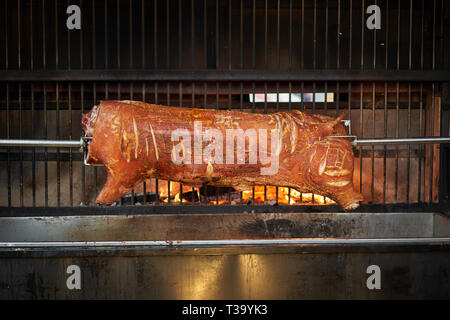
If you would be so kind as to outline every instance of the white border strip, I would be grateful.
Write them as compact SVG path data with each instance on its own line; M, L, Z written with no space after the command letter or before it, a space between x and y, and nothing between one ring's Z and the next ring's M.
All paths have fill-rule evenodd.
M73 241L47 241L25 242L0 242L0 248L23 248L46 247L139 247L144 246L167 247L214 246L254 246L275 245L279 246L288 245L341 245L349 244L404 245L427 244L450 244L450 237L429 237L427 238L359 238L355 239L329 238L303 238L281 239L262 239L230 240L184 240L162 241Z

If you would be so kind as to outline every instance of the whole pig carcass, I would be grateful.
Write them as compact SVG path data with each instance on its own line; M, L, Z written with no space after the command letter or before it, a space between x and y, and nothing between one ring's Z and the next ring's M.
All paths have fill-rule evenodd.
M320 194L335 201L346 211L355 209L363 199L360 193L353 189L353 169L354 159L351 144L344 138L326 138L333 135L345 135L346 131L341 119L318 115L312 115L295 110L270 114L261 114L193 108L173 107L149 104L135 101L102 101L83 117L83 127L87 136L93 137L88 146L87 162L91 164L105 164L108 176L106 183L96 200L100 204L111 204L146 179L153 178L175 181L191 186L211 185L232 187L239 191L250 189L254 186L267 185L293 188L301 192Z

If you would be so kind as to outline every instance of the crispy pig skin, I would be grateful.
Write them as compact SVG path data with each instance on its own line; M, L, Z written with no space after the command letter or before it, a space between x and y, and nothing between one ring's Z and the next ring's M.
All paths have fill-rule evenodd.
M326 138L332 135L346 135L346 129L340 121L345 114L336 119L326 116L312 115L298 111L281 112L272 114L259 114L239 112L163 106L134 101L103 101L82 117L83 127L87 135L93 138L88 147L87 162L91 164L105 164L108 176L106 182L96 201L100 204L111 204L146 179L155 178L180 182L185 185L194 186L208 185L233 187L237 190L244 190L260 185L269 185L295 188L300 192L316 193L333 199L346 211L355 209L363 199L362 195L353 189L353 169L354 159L351 145L347 140L339 138ZM278 171L274 174L262 175L260 169L271 165L261 164L259 157L256 164L249 164L248 142L246 140L244 164L226 164L224 159L223 164L211 162L198 164L193 160L189 163L176 164L171 157L174 145L178 143L171 140L172 132L177 129L186 129L194 136L194 121L201 121L203 130L210 128L219 130L225 139L227 129L267 129L268 156L272 152L270 146L270 131L278 128L280 133L281 148L274 152L279 152ZM192 159L194 159L194 138L191 139ZM204 148L212 141L203 141L202 147Z

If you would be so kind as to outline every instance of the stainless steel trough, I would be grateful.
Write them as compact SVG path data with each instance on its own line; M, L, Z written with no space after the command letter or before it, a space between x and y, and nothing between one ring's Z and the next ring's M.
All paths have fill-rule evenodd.
M220 299L245 299L374 298L378 299L399 298L450 298L450 218L444 214L423 212L409 213L250 213L195 214L67 215L66 211L64 216L0 217L0 298L33 298L42 299L67 298ZM68 277L67 268L72 265L80 266L82 288L71 290L65 285ZM366 282L371 275L367 268L372 265L379 265L381 276L381 289L369 289Z

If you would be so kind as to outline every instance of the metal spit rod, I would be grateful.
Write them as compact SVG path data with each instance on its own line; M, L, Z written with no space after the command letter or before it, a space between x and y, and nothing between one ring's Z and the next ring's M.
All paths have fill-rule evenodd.
M422 137L400 138L378 138L358 139L356 136L346 135L344 136L330 136L327 138L345 138L350 139L353 146L392 145L400 145L423 144L441 144L450 143L450 137ZM37 140L29 139L31 140L21 139L0 139L0 147L48 147L71 148L82 148L86 145L86 141L91 139L84 137L79 140Z
M80 140L36 140L32 139L28 140L24 139L0 139L0 146L3 147L48 147L71 148L82 148L84 141L82 137Z
M400 138L375 138L359 139L355 136L349 135L343 136L330 136L327 138L346 138L351 140L351 144L356 147L363 146L388 145L400 145L423 144L441 144L450 143L450 137L422 137Z

